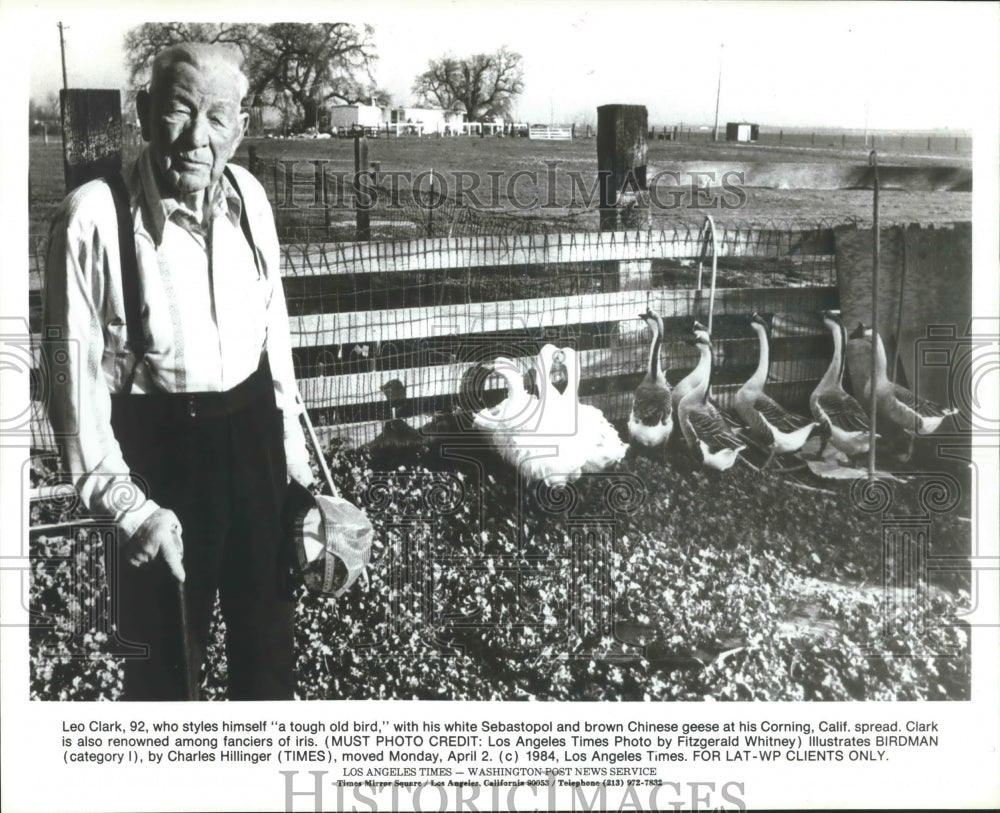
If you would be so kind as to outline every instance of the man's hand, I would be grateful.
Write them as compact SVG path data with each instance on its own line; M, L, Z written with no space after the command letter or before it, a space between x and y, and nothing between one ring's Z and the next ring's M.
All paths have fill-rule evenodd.
M309 488L315 481L313 473L308 461L303 460L301 461L290 461L287 465L287 476L289 480L294 479L305 488Z
M182 528L176 515L171 509L159 508L143 522L133 535L124 543L129 563L136 567L143 567L161 556L177 580L183 583L185 579L185 573L182 562L183 556Z

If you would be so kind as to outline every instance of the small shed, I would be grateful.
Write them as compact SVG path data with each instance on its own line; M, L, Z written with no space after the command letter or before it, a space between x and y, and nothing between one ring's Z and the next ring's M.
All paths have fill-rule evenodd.
M759 135L759 124L743 122L728 122L726 125L726 141L733 142L753 143L757 142Z
M329 108L330 126L340 128L350 128L356 126L376 129L381 128L384 118L383 109L375 105L356 104L352 105L336 105Z

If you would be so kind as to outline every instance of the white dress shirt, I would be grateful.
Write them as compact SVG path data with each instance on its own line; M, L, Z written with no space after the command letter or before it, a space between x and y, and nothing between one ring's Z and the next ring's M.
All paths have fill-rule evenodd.
M127 342L115 208L108 185L98 180L75 189L61 204L52 221L46 267L45 326L59 328L61 337L42 337L49 368L49 417L64 448L64 457L82 500L91 511L114 515L124 533L129 536L159 505L121 485L130 475L110 426L111 393L120 393L134 367L133 392L221 392L233 388L257 370L263 349L268 352L277 403L284 416L286 457L290 463L308 460L299 418L286 306L279 271L279 248L271 209L262 186L245 169L231 164L243 200L224 178L208 194L204 218L172 199L162 197L148 149L143 151L128 179L147 344L146 360L137 367ZM257 253L257 263L240 226L241 206L245 206ZM68 352L57 364L52 361L59 346Z

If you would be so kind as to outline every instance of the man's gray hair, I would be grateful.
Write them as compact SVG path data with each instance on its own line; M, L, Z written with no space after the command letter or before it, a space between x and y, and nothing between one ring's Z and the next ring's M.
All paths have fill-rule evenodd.
M249 88L249 82L242 68L243 60L242 55L238 48L229 45L192 42L172 45L159 52L153 61L149 92L155 95L162 85L171 81L175 66L182 64L188 64L197 68L205 67L210 64L220 65L232 71L235 84L241 100L246 96Z

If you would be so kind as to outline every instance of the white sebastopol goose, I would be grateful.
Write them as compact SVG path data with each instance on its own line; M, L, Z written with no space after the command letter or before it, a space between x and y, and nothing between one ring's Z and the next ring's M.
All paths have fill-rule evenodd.
M575 437L570 440L575 446L581 460L582 471L586 473L599 472L622 460L627 452L628 445L623 443L617 431L597 407L579 402L580 366L576 350L566 347L561 350L567 374L566 388L563 397L572 397L573 411L575 418Z
M631 441L649 449L665 447L673 426L672 416L671 389L660 366L660 352L663 336L663 322L659 315L647 309L646 313L639 315L652 330L652 337L646 375L636 390L627 425Z
M902 429L909 437L909 448L903 460L907 460L912 456L916 436L930 434L936 431L948 416L956 414L959 410L951 408L946 409L931 401L920 398L908 389L888 380L886 354L880 335L876 344L876 362L873 376L864 385L862 394L864 399L870 403L873 379L877 414ZM868 350L869 359L872 337L872 330L859 323L857 329L851 333L850 339L863 341Z
M735 410L754 436L768 445L770 453L762 468L766 469L771 463L775 456L799 451L808 439L812 431L818 424L788 410L768 395L764 389L769 371L769 344L767 322L755 312L751 318L751 327L757 333L759 341L759 360L755 373L738 391L735 398Z
M706 331L697 331L694 342L700 354L699 367L708 371L682 399L678 407L678 422L688 447L695 459L707 468L719 471L725 471L733 466L740 452L746 447L734 433L719 411L707 398L711 382L712 354L711 342Z
M823 322L832 333L834 350L829 367L810 397L810 405L813 416L828 432L829 436L824 435L818 454L821 458L828 441L851 459L868 452L870 448L870 421L862 405L844 390L842 384L845 360L844 355L845 332L837 314L832 311L822 311Z
M538 398L525 392L521 371L508 359L498 359L494 368L507 382L509 397L491 410L480 411L474 419L475 425L484 431L499 455L529 481L543 481L550 486L571 482L581 476L583 460L578 449L574 432L576 421L574 395L559 392L550 379L556 361L562 361L563 353L551 344L546 344L533 361L537 366Z
M479 429L487 433L516 431L522 429L529 431L540 415L540 401L525 391L523 374L517 363L507 357L497 357L489 369L499 375L505 381L508 395L496 406L483 409L473 417L473 424Z

